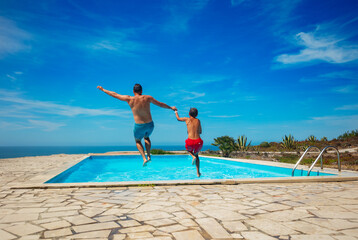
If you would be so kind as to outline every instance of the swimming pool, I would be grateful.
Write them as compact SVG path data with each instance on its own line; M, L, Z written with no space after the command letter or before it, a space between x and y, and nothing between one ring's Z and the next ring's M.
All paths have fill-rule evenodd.
M200 157L200 170L202 175L199 179L196 175L196 167L192 164L192 158L187 155L153 155L152 160L146 167L142 167L142 158L138 155L121 155L117 156L91 156L85 159L44 183L70 183L93 182L112 182L135 181L150 181L173 180L221 179L263 178L282 177L291 177L292 168L288 168L241 162L208 157ZM335 175L326 173L312 171L310 176L322 176ZM295 176L307 176L307 170L295 170Z

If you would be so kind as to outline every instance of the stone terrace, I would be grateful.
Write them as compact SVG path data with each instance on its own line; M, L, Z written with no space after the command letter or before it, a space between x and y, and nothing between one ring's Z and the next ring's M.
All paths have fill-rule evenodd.
M56 189L9 189L14 185L30 181L42 172L55 169L83 157L83 155L55 155L47 157L4 159L0 160L0 239L150 239L176 239L180 240L211 239L317 239L332 239L343 240L358 239L358 182L257 184L225 185L158 186L150 187L80 188Z

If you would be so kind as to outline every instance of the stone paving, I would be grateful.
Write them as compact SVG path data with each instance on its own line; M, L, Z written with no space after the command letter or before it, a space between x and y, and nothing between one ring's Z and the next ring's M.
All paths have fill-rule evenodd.
M358 239L358 181L348 182L313 183L249 184L231 185L201 185L95 188L39 189L10 189L13 185L29 181L42 171L52 169L81 157L76 155L61 156L0 160L0 240L15 239L133 239L163 240L176 239L180 240L227 239L277 239L290 240L310 239L345 240Z

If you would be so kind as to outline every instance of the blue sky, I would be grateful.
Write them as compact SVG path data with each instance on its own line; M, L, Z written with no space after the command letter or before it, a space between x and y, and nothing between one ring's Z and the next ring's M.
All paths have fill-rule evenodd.
M0 8L0 145L133 145L133 121L130 109L126 104L108 96L96 89L97 84L121 94L131 95L134 83L142 84L144 92L167 104L178 107L181 116L186 116L190 107L198 108L203 127L203 140L208 145L215 137L226 135L236 137L244 134L255 143L263 141L280 141L283 135L292 133L299 141L312 134L320 138L324 136L332 138L346 131L358 128L358 1L254 0L128 1L23 1L1 0ZM186 137L186 125L176 121L173 111L152 106L153 117L156 127L151 139L156 144L182 144Z

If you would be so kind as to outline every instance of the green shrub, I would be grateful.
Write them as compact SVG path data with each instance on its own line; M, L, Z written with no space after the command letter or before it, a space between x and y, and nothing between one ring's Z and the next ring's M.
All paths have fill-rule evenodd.
M350 132L348 131L343 134L338 136L337 139L341 140L345 140L353 137L357 137L358 135L358 129L354 130L353 130Z
M306 151L309 146L310 145L303 145L299 147L301 148L300 149L304 151Z
M311 135L305 140L310 142L313 143L317 141L317 138L313 135Z
M325 137L322 137L320 141L325 142L329 141L328 140L328 138L324 136Z
M271 147L269 146L271 145L267 142L261 142L259 146L265 148Z
M153 155L157 155L168 154L174 154L174 153L160 149L151 149L150 153Z
M222 155L225 157L229 157L232 152L237 150L238 149L236 144L234 138L227 136L220 136L222 137L215 138L214 141L213 146L217 146L222 152Z

